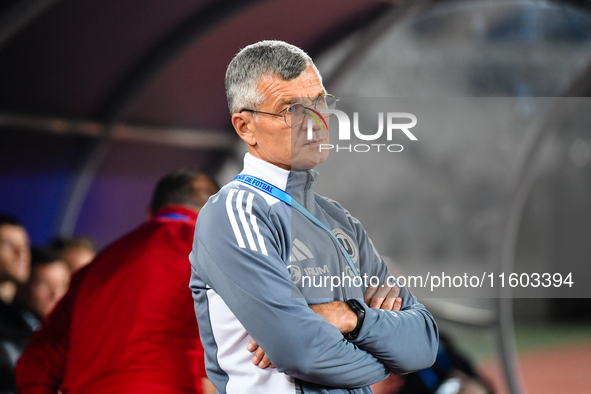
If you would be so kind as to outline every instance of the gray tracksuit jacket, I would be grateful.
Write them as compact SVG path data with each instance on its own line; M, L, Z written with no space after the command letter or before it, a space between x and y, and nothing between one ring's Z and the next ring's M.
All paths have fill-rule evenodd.
M205 354L205 363L208 375L220 393L371 393L370 385L386 378L390 372L401 374L430 367L435 359L438 347L438 329L432 316L405 288L401 289L402 311L394 312L368 308L363 302L364 287L357 282L344 280L338 287L334 277L344 278L352 272L332 237L297 211L273 197L241 182L232 181L210 198L198 217L193 248L190 258L192 269L190 284ZM247 154L243 174L255 176L285 190L332 230L349 253L361 275L377 276L382 284L390 274L361 224L336 202L313 193L318 172L314 171L287 171ZM349 343L337 329L311 310L307 305L356 298L364 305L366 315L358 337ZM252 338L260 345L276 368L261 369L250 362L254 355L245 348Z

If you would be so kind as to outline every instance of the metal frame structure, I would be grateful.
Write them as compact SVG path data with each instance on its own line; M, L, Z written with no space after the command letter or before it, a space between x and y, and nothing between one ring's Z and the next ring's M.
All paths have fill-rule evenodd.
M15 36L39 16L62 0L26 0L18 2L1 17L0 18L0 47L6 44Z
M154 80L195 41L204 36L224 20L235 15L240 11L261 0L234 0L229 2L217 3L197 12L178 28L156 45L130 69L119 85L115 87L107 97L99 111L99 119L103 120L103 131L97 139L91 152L78 173L73 186L64 204L59 231L60 235L69 235L73 233L84 202L94 179L107 153L113 134L114 126L124 115L127 110L150 84Z
M513 305L509 288L503 293L499 293L495 311L489 311L453 304L443 301L435 301L430 304L430 309L444 319L474 327L490 329L495 332L507 387L512 394L526 393L518 363L514 332ZM553 118L563 110L562 105L558 105L550 114L542 128L538 129L526 145L524 152L510 183L511 197L506 209L503 241L500 260L501 270L505 272L513 272L519 226L534 176L533 164L542 143L552 129ZM365 35L342 56L342 62L335 67L336 72L328 78L326 83L330 90L334 90L359 63L363 54L369 52L378 39L384 35L393 24L410 13L431 5L432 1L423 1L394 11L383 18L368 30ZM579 87L585 84L591 85L591 67L572 84L572 88L562 96L573 97L581 93Z
M26 124L37 130L60 132L60 127L64 127L70 131L90 135L96 138L85 161L81 165L62 205L59 223L59 234L68 236L73 233L84 202L94 179L108 151L110 142L117 139L149 140L154 142L189 141L191 146L201 146L211 144L212 136L207 132L199 130L178 130L174 133L169 129L119 124L127 110L157 78L193 44L225 21L262 0L232 0L224 2L215 2L204 9L197 11L167 36L154 45L147 53L129 69L121 80L106 96L99 108L97 116L101 123L68 119L34 118L12 114L0 114L0 124L22 127ZM30 0L25 3L16 5L6 13L7 24L0 31L0 46L6 43L36 18L61 0ZM348 34L363 26L363 22L357 23L347 21L348 28L341 29ZM214 145L221 144L227 149L230 142L218 138ZM378 15L372 15L366 23L371 24ZM140 137L139 132L153 131ZM329 41L334 44L335 39L329 37ZM207 141L197 141L207 136ZM166 132L166 136L155 132ZM187 133L192 132L193 136L189 137ZM56 130L55 124L61 125Z

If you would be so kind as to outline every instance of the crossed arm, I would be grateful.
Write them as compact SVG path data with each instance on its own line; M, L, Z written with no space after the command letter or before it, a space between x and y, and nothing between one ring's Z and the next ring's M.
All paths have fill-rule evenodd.
M365 319L355 340L347 341L342 335L355 329L357 317L346 303L335 301L325 304L309 306L299 290L293 283L286 267L285 245L291 240L279 228L290 228L290 223L262 202L237 208L241 201L234 199L236 193L221 194L210 200L210 210L203 209L198 220L193 251L190 257L192 264L191 289L198 295L208 288L220 295L228 308L256 342L249 345L254 353L253 362L258 365L267 357L262 366L272 361L279 371L304 381L325 386L345 388L366 387L387 377L390 372L407 373L428 367L434 362L438 338L437 329L433 318L406 288L401 288L399 296L402 300L399 312L393 310L392 298L374 289L375 294L366 294ZM360 271L379 278L384 283L388 273L384 263L370 245L370 241L360 239ZM241 233L232 227L230 219L239 217L243 210L249 213L252 223L251 238L247 244ZM196 310L204 305L196 301ZM275 328L269 333L269 324ZM201 318L208 319L204 312ZM392 289L379 287L384 291Z
M310 305L310 307L314 312L323 317L329 323L336 327L344 335L354 330L357 324L357 316L344 301L334 301L329 303ZM364 301L370 308L387 310L388 311L400 311L402 304L402 299L398 296L400 292L399 288L395 286L390 287L386 286L382 287L372 286L366 290L364 297ZM247 346L247 350L255 353L252 359L252 363L263 369L269 367L276 368L266 356L264 351L252 338Z

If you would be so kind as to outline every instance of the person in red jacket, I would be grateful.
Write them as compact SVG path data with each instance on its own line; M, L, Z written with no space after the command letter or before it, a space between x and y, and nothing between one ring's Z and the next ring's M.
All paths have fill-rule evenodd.
M188 287L191 269L188 258L191 248L198 211L218 188L211 178L194 170L182 169L167 176L158 183L152 199L148 221L113 243L97 256L93 262L75 274L68 292L44 322L40 331L36 332L17 364L16 377L19 394L65 394L148 393L152 394L203 393L202 380L206 379L202 346L200 342L191 293Z

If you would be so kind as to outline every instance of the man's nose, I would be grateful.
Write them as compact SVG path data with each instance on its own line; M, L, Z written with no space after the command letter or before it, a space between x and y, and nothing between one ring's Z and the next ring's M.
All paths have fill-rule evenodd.
M23 245L19 245L15 244L14 246L13 244L13 252L17 257L18 258L22 258L26 257L29 252L29 250L28 246Z
M310 117L306 117L304 124L305 125L304 130L306 131L307 139L310 140L314 139L315 135L319 135L318 134L321 129L321 128L318 124L314 119Z
M312 115L308 114L310 116L306 116L304 124L306 129L306 130L311 128L313 131L317 131L321 129L322 128L318 121L317 117Z
M322 118L319 114L314 111L307 109L305 112L304 124L306 129L308 129L310 123L315 131L319 130L323 127L322 123L323 119Z

